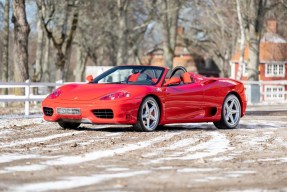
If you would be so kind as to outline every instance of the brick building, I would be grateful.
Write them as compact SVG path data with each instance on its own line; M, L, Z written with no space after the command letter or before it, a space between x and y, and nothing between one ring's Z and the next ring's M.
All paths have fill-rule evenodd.
M173 65L173 67L179 66L183 66L189 71L203 75L209 77L219 77L220 73L220 71L218 67L215 62L211 59L207 58L207 59L204 58L200 55L195 54L191 54L188 50L184 42L183 38L184 28L179 26L177 34L178 32L178 34L176 46L174 54ZM163 50L159 44L158 48L152 50L148 52L147 53L144 59L142 59L143 63L142 64L148 65L159 66L163 66Z
M284 80L287 80L287 40L277 34L277 22L274 20L268 20L267 23L267 32L263 35L260 44L260 48L259 63L258 73L259 79L262 83L261 91L263 96L263 101L270 100L286 99L284 95L285 90L287 90L287 86ZM232 64L231 77L235 79L239 67L239 63L240 51L237 51L233 56L232 60ZM247 46L245 50L245 54L244 59L245 63L242 70L242 75L241 80L247 80L247 74L249 54L249 47Z

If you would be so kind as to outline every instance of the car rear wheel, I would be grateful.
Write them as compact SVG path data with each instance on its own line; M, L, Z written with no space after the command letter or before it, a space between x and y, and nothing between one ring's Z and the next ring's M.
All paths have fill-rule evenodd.
M217 128L222 129L231 129L236 128L239 123L241 115L241 106L240 102L237 97L233 94L229 94L225 99L222 108L221 116L221 120L217 122L214 122L214 124Z
M79 127L80 123L70 122L58 122L58 123L62 128L67 129L75 129Z
M152 97L146 97L141 104L138 114L137 120L137 124L133 127L138 131L142 131L149 132L154 131L157 127L159 122L160 116L160 110L157 101Z

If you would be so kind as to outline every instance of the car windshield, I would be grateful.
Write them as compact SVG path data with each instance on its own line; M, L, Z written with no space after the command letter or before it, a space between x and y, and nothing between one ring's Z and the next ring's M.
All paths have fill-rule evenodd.
M146 66L119 66L111 69L105 72L97 77L93 80L93 83L104 84L127 84L146 85L153 85L158 83L164 71L164 68L160 67Z

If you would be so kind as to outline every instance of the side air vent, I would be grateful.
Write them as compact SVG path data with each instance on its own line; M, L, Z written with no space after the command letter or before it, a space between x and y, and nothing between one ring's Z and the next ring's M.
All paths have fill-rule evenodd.
M98 118L108 119L112 119L114 116L113 111L110 109L96 109L92 111L94 115Z
M51 108L47 107L43 107L43 111L46 116L52 116L54 112L55 111Z

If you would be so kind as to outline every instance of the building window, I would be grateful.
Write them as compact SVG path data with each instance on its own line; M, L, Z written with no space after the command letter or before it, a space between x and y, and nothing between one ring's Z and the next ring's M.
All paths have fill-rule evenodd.
M284 97L285 87L283 86L266 86L265 89L265 99L268 100L279 100L284 99Z
M275 64L269 63L271 64L266 64L265 76L268 77L284 77L285 75L285 64Z

